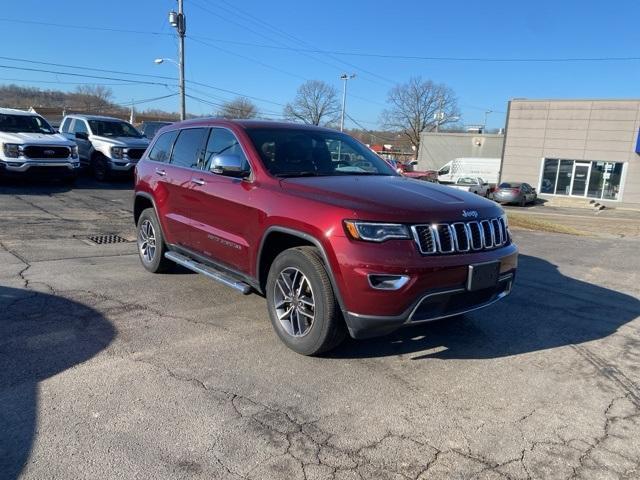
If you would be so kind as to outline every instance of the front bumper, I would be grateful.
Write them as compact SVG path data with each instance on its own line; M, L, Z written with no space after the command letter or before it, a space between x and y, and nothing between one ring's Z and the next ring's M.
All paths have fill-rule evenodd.
M421 255L412 240L391 240L381 244L354 241L344 237L332 237L334 251L339 252L332 266L336 285L339 291L342 309L351 335L355 338L361 338L382 335L404 325L457 315L486 306L508 295L515 278L518 252L517 247L512 243L494 249L445 255ZM469 266L487 262L499 262L499 282L493 291L467 291L466 287L469 276ZM407 278L395 289L376 289L370 284L371 276L390 276Z
M64 159L54 161L50 160L45 160L31 159L27 160L19 159L11 160L0 160L0 173L17 175L31 173L44 173L49 172L54 173L56 172L69 175L74 174L79 170L80 166L79 160L73 159L68 160Z
M383 316L363 315L347 311L346 319L349 331L353 338L369 338L384 335L404 326L419 324L464 314L486 307L504 298L510 294L515 278L515 270L507 274L500 276L498 283L495 287L471 292L462 287L449 289L442 289L426 293L421 296L402 314L394 316Z
M138 162L138 160L134 161L126 159L119 160L109 159L109 168L114 172L121 172L123 173L132 172Z

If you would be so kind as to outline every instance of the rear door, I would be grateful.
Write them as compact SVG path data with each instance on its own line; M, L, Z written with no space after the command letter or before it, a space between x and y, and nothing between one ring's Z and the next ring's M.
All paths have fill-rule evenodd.
M149 154L149 159L155 163L152 173L156 205L162 217L161 222L168 242L187 248L192 248L191 235L192 212L195 201L190 189L193 170L198 167L198 163L202 158L205 141L208 130L204 128L190 128L177 131L165 132L157 141ZM170 144L172 148L167 152L166 146ZM169 159L167 163L163 161L168 155Z
M246 273L250 272L251 256L249 252L250 240L259 223L259 211L251 205L255 186L251 180L216 174L211 171L211 162L216 155L227 154L240 156L250 170L246 154L234 133L225 128L213 127L208 139L201 171L192 171L191 193L193 200L191 214L194 220L192 233L195 250L201 255L225 266Z

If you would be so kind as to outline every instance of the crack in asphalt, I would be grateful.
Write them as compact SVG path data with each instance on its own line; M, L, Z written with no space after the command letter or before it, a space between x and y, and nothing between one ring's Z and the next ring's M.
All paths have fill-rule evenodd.
M467 452L456 448L443 449L412 436L388 431L378 439L356 449L342 448L334 443L335 434L322 429L318 424L332 415L303 421L290 411L260 402L246 396L213 386L194 376L180 375L164 364L128 355L132 361L142 363L165 372L175 380L189 383L200 389L225 396L238 419L245 419L254 424L256 435L266 437L277 452L245 472L236 471L217 454L213 445L210 452L216 463L230 475L244 480L253 480L261 469L269 466L270 462L282 460L293 460L306 480L315 468L325 468L329 478L335 479L346 472L361 478L380 478L381 474L392 474L408 480L427 478L447 455L458 455L481 466L470 478L489 472L504 478L515 478L499 469L515 463L520 464L528 479L536 478L534 460L529 458L541 446L570 448L580 454L567 479L581 478L590 465L601 465L595 457L597 452L610 452L626 459L633 466L620 474L625 478L633 478L640 468L640 461L636 458L630 458L607 442L618 434L612 432L615 423L635 421L640 415L640 399L637 386L629 377L584 346L570 345L580 356L594 366L600 375L608 379L625 393L610 400L602 415L604 419L603 433L591 442L581 439L530 441L521 436L527 444L518 457L499 462L487 458L471 450L469 440L462 428L462 432L467 442ZM24 264L16 276L22 281L24 290L31 290L33 294L16 300L7 307L11 308L37 295L34 286L44 286L54 295L63 297L81 294L88 295L93 299L87 303L109 302L110 306L101 311L109 316L144 311L156 316L227 330L223 327L184 316L173 315L136 302L129 302L90 290L58 290L49 283L30 279L31 263L0 241L0 247ZM412 447L424 454L411 460L410 464L384 452L407 451ZM616 415L612 413L617 404L628 400L634 412L627 415ZM539 408L535 408L513 422L519 425L537 414ZM577 447L576 442L586 443L586 448ZM401 377L392 371L394 377Z

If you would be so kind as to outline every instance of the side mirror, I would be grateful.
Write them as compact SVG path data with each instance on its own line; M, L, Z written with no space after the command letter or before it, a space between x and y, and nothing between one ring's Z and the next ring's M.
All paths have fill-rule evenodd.
M75 134L75 138L78 139L84 140L88 140L89 137L87 133L83 132L76 132Z
M216 155L212 160L211 167L211 171L216 174L242 178L247 176L249 172L245 169L245 161L240 156L231 154Z

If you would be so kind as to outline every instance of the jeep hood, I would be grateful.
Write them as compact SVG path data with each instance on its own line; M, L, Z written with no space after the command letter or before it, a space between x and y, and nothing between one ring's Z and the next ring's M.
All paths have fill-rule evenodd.
M0 142L5 143L28 144L43 144L55 146L55 145L66 146L72 146L76 144L60 134L25 133L0 132Z
M499 216L504 212L498 204L474 194L446 186L399 176L328 176L320 177L288 178L280 181L281 188L289 194L314 200L320 203L329 204L348 210L347 214L354 218L376 221L389 221L409 223L474 220L476 211L478 219Z
M149 144L149 140L145 138L123 137L109 137L93 135L89 138L93 141L98 141L113 146L129 148L146 148Z

